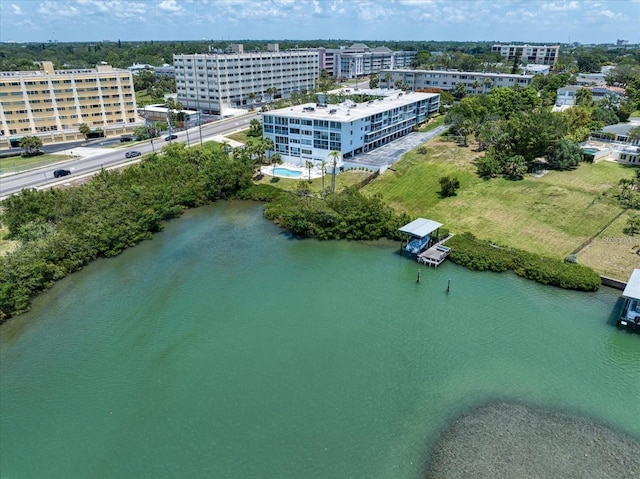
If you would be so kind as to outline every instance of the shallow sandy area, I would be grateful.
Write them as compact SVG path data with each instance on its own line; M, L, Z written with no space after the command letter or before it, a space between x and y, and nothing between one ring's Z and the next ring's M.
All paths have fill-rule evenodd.
M603 479L640 478L640 442L632 437L586 419L521 405L501 403L482 407L462 416L454 421L438 442L431 457L430 466L426 478L431 479L535 478L580 479L592 478Z

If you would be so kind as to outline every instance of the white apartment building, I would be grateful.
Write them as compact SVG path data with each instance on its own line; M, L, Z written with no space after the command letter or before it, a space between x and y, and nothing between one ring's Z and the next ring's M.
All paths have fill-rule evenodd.
M105 130L137 123L136 104L131 71L114 69L111 65L98 65L96 69L54 70L52 62L44 61L40 71L20 71L0 72L0 136L17 135L36 135L53 132L77 131L80 124L85 123L94 129L99 127Z
M270 89L275 89L274 98L288 97L293 91L306 92L314 90L319 76L319 67L318 52L314 50L293 50L279 51L278 44L269 44L268 51L250 52L245 53L242 45L234 44L230 53L182 54L173 56L178 101L186 108L199 110L211 114L224 115L226 110L248 108L260 100L271 99Z
M459 82L464 84L467 94L480 94L489 93L493 88L519 85L525 87L531 85L534 75L526 75L472 72L441 70L417 70L399 69L383 71L380 75L380 87L385 88L393 88L397 81L407 85L409 90L416 91L433 89L447 91L454 90Z
M554 65L558 59L560 45L549 46L545 45L512 45L496 44L492 46L492 52L496 52L507 59L507 61L512 61L519 53L520 62L525 64L536 63L534 64Z
M335 78L354 78L358 76L365 76L388 69L404 68L411 67L417 51L393 51L383 45L372 49L365 44L357 43L346 48L336 49L319 48L320 70L324 69Z
M263 114L263 136L273 139L276 151L281 154L283 161L304 166L307 160L317 164L323 161L329 161L329 153L338 150L341 154L336 166L341 167L357 154L372 150L403 136L413 131L413 127L438 111L439 105L439 94L427 93L405 93L395 90L389 96L365 103L356 104L349 100L339 105L327 105L307 104L275 110Z

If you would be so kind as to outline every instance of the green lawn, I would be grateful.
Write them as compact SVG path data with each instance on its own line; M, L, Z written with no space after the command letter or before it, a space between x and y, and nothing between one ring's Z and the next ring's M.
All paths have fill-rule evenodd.
M21 156L5 158L0 158L0 173L11 173L23 171L43 166L73 158L73 156L56 154L47 154L33 157L25 158Z
M444 114L443 116L438 116L432 119L427 123L417 130L420 132L427 132L432 130L444 124L445 118Z
M231 134L225 135L226 138L240 142L244 144L249 140L255 141L260 139L260 137L251 137L246 134L250 131L247 129Z
M256 184L267 184L272 185L284 190L295 192L308 189L311 194L320 196L322 189L322 178L315 178L309 183L308 177L299 179L280 178L264 175L261 179L256 181ZM373 173L357 170L349 170L336 176L336 191L339 192L346 187L357 185ZM324 187L326 192L330 191L331 187L332 176L325 173L324 182Z
M369 194L380 193L387 202L400 211L405 211L413 217L423 217L440 221L453 233L468 231L480 238L562 259L597 232L621 211L615 199L618 181L623 177L631 178L635 175L634 169L610 162L580 165L575 171L551 172L540 178L528 176L522 181L511 181L500 178L486 181L476 177L473 160L481 154L442 140L428 142L425 156L410 151L394 167L395 171L388 171L363 189ZM439 198L439 178L446 175L458 177L461 185L457 196L443 199ZM600 272L608 271L606 261L591 260L590 266ZM627 266L614 269L622 278L636 257L627 259Z
M635 110L637 111L632 112L630 116L633 117L640 117L640 110Z

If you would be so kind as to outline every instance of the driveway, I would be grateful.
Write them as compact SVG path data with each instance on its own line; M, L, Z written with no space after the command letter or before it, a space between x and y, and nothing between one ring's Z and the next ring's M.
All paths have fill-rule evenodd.
M442 125L428 132L413 132L401 138L372 151L358 155L353 158L348 159L345 163L373 167L377 169L383 166L389 166L398 161L403 154L434 138L443 132L448 129L448 125Z

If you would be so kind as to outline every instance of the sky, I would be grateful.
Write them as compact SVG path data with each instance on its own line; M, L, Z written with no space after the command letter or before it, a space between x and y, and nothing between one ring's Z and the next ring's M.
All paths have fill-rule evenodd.
M92 41L189 40L304 40L329 39L392 41L396 40L477 41L548 43L615 43L618 38L640 44L640 0L0 0L0 42Z

